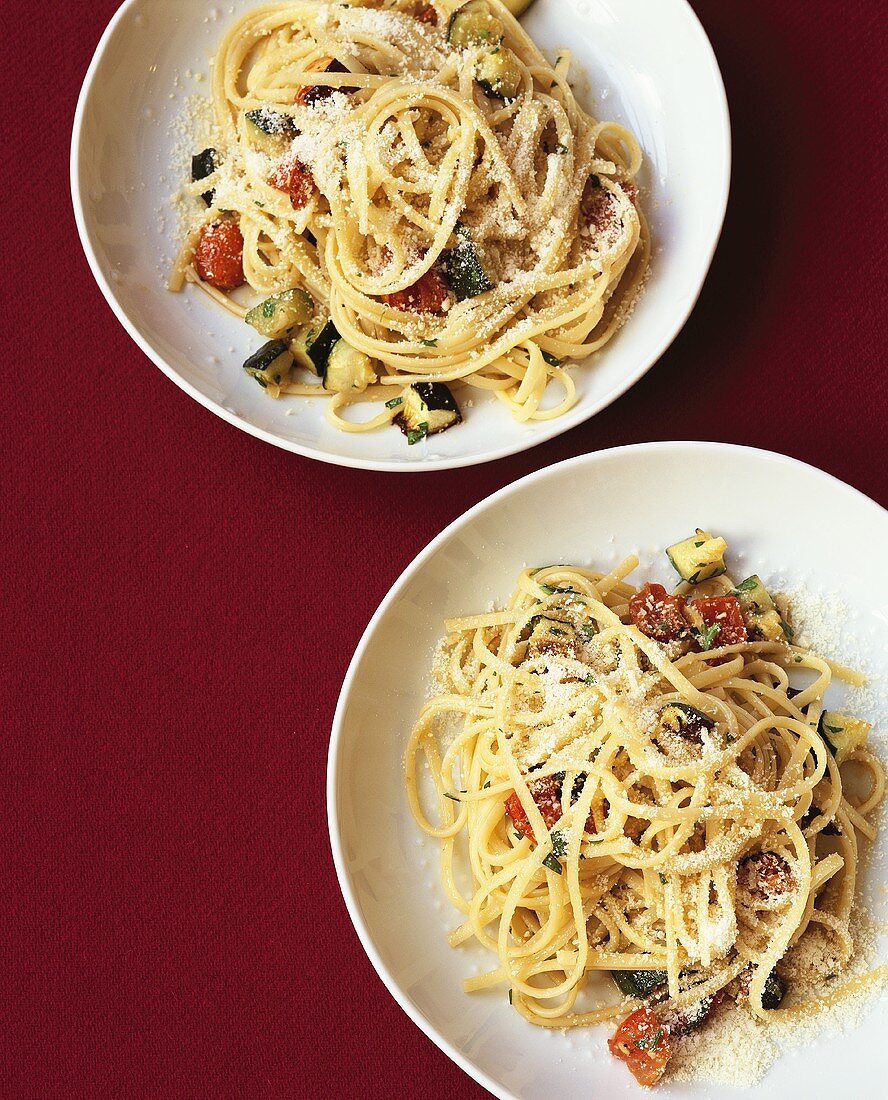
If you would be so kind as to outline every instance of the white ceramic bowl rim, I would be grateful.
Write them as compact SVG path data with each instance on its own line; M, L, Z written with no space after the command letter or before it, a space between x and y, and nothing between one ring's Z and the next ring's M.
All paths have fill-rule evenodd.
M448 525L415 557L393 584L368 623L346 673L333 719L327 769L327 796L328 826L335 870L347 909L360 941L375 970L392 996L412 1021L455 1063L470 1077L502 1100L514 1100L513 1095L498 1084L438 1032L400 988L376 948L355 896L347 868L340 836L338 802L338 773L340 742L347 703L358 669L380 623L404 586L452 535L471 525L476 516L507 497L520 493L532 483L550 476L553 472L623 454L693 448L701 452L743 454L767 459L775 464L801 467L880 513L887 511L865 494L819 468L786 455L764 449L725 443L701 441L670 441L626 445L580 455L534 472L491 494Z
M704 28L688 0L678 0L688 17L689 25L698 36L701 54L707 60L723 121L722 132L724 140L720 151L722 191L719 197L717 225L708 249L700 254L691 283L694 288L683 308L677 310L672 325L662 338L610 391L588 406L577 405L556 420L537 423L533 439L516 437L513 442L485 451L408 463L338 454L282 438L228 408L200 390L168 363L143 335L122 306L103 271L87 223L80 180L83 123L89 99L104 53L116 30L129 11L144 0L125 0L113 16L100 39L84 79L74 117L70 155L70 183L75 220L83 249L96 282L117 319L142 352L176 385L206 408L232 425L270 444L310 458L348 467L389 472L430 472L463 467L497 460L541 444L586 421L623 395L660 359L679 333L696 305L720 238L730 190L731 160L730 116L724 85L715 55Z

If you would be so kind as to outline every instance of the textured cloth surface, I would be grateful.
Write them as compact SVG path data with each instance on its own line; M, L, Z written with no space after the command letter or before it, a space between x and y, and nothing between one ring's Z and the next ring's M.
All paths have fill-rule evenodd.
M733 192L725 233L699 306L672 348L633 391L585 426L512 460L418 480L324 466L268 447L218 420L166 380L125 335L95 286L77 240L66 181L70 129L78 87L115 0L4 5L5 155L0 162L6 210L4 255L17 266L4 291L3 571L4 635L3 889L0 915L5 997L0 1094L10 1097L342 1096L471 1097L484 1095L397 1008L363 955L339 894L327 843L324 786L329 727L342 677L366 621L398 573L440 528L486 494L534 469L596 448L652 439L721 439L777 449L824 468L884 503L888 493L885 445L885 71L877 2L695 0L724 70L736 139ZM338 579L333 621L325 580Z

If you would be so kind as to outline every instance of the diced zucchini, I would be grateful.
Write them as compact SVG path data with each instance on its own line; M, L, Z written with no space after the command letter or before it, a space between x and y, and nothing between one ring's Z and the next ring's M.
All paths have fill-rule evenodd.
M666 971L656 970L649 971L641 970L628 970L620 971L611 971L611 977L618 988L623 994L636 998L644 998L660 987L664 985L667 979Z
M281 155L290 139L296 134L296 127L290 116L265 108L246 112L245 119L246 132L251 144L259 150L273 157Z
M210 147L192 157L192 169L191 176L193 183L202 180L214 173L218 166L216 149ZM212 206L215 198L215 190L210 190L202 193L201 197L207 206Z
M503 24L491 11L485 0L471 0L453 13L448 28L448 40L455 48L464 49L474 45L495 44L501 41L505 32Z
M460 410L448 386L442 383L417 383L406 388L403 394L403 401L394 420L408 439L408 443L413 444L428 436L442 432L461 422L462 418Z
M727 548L727 543L723 538L714 536L698 528L695 535L667 548L666 553L674 567L684 581L693 585L720 575L726 572L724 554Z
M752 640L764 640L768 641L787 640L789 636L786 629L786 624L776 609L775 609L758 615L744 615L749 635Z
M309 325L302 328L290 342L289 346L297 365L318 374L318 368L310 355L309 350L319 334L319 330L315 327Z
M307 349L308 355L312 362L316 373L323 378L326 372L328 357L334 346L341 338L339 333L332 321L329 321L313 339Z
M369 356L351 346L343 339L339 339L332 348L327 359L323 380L324 388L334 392L348 392L353 390L364 391L377 377L372 368L372 362Z
M702 729L712 729L715 724L711 718L701 711L688 704L681 702L670 702L660 709L658 720L658 732L676 734L686 740L702 744Z
M576 640L576 634L571 624L566 622L540 615L536 619L528 641L529 645L538 648L548 644L564 644Z
M761 614L775 609L775 604L760 578L757 574L753 574L738 584L732 593L738 598L743 610L755 615Z
M772 1010L779 1007L786 993L786 986L782 979L773 970L766 980L763 990L762 997L762 1007L767 1010Z
M492 289L493 285L482 266L468 227L458 223L454 229L458 242L456 247L446 252L443 258L443 265L447 280L456 297L460 301L475 297Z
M304 325L312 319L314 312L314 301L303 289L295 288L270 297L249 311L245 318L246 322L254 327L260 334L269 338L279 338L298 325Z
M522 83L522 73L514 53L503 45L491 52L485 54L477 60L474 77L487 94L503 100L511 100L516 98L520 91Z
M834 711L823 711L818 726L818 732L834 753L838 763L842 763L851 752L865 744L872 724L858 718L850 717Z
M256 379L260 386L267 388L271 385L278 386L285 380L293 365L293 356L286 343L278 340L272 340L267 343L243 364L243 368L247 374Z
M773 600L758 575L754 574L738 584L733 591L740 603L743 616L751 637L758 640L774 640L790 638L792 633L781 616Z

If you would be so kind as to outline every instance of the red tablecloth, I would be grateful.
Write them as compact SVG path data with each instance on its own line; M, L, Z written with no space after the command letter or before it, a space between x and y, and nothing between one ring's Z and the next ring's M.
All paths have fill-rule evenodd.
M0 165L5 200L5 302L3 617L9 658L3 673L3 885L0 921L4 1000L0 1094L11 1097L342 1096L470 1097L484 1095L401 1014L364 957L340 897L328 849L324 789L328 731L340 683L361 631L395 576L437 531L481 497L531 470L588 450L626 442L677 437L729 440L777 449L823 467L884 502L887 495L885 355L885 68L878 2L696 0L725 74L734 122L735 180L724 238L698 308L673 347L640 385L592 422L528 453L489 466L416 480L323 466L266 446L216 419L167 381L125 336L94 284L78 243L69 202L67 156L75 99L91 53L117 1L9 0L2 38L7 136Z

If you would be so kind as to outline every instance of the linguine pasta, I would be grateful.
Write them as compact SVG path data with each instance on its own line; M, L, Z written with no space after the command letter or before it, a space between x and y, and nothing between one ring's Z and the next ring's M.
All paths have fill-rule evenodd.
M658 1007L637 1009L630 1055L663 1064L642 1083L652 1084L668 1058L668 1042L701 1023L727 994L747 1004L756 1016L767 1016L787 978L814 957L823 974L841 972L852 956L850 921L861 841L875 838L872 814L884 795L884 771L865 741L867 724L822 710L836 666L790 641L791 625L747 598L759 578L733 586L724 573L668 595L657 585L635 590L625 579L638 563L633 557L607 575L566 565L522 572L506 609L449 621L440 669L441 691L426 704L406 748L406 783L412 811L423 830L440 840L443 884L462 921L449 936L453 947L473 939L491 952L491 969L464 982L468 991L504 986L520 1015L543 1027L577 1027L626 1015L626 1005L590 997L586 979L595 971L612 971L622 991ZM420 773L426 764L434 784L433 813L420 793ZM468 894L459 888L456 868L467 859L472 885ZM842 773L862 772L862 793L850 793Z
M248 312L199 260L202 236L222 222L241 233L243 281L262 298L302 288L315 307L307 337L316 337L328 322L365 365L342 380L299 354L258 377L271 395L327 396L328 419L343 431L361 431L386 425L401 414L393 400L412 384L446 384L494 393L520 422L558 417L576 401L575 383L565 364L584 359L607 344L626 316L646 272L650 244L634 181L642 160L638 142L623 126L594 119L578 105L570 80L570 54L565 50L553 66L498 0L484 4L480 16L500 31L453 32L455 4L389 0L342 5L295 1L260 5L234 23L219 47L213 70L214 145L190 192L209 201L189 233L169 283L173 291L196 282L239 317ZM342 414L349 404L369 398L381 402L378 414L359 422ZM509 66L507 76L484 81L485 65Z

